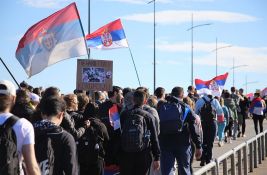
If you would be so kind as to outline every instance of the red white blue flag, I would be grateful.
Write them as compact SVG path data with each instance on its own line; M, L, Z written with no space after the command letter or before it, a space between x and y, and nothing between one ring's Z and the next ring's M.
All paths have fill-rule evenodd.
M91 34L88 34L86 37L87 48L102 49L108 49L123 48L128 47L128 43L122 26L120 18L100 28Z
M209 94L215 96L221 96L222 91L224 87L226 80L228 76L228 73L225 73L225 74L217 76L210 80L206 81L201 80L199 79L195 79L195 83L198 94L202 95L203 94Z
M109 117L111 126L115 129L113 130L116 130L120 128L120 118L118 108L116 104L112 104L114 105L109 109Z
M46 18L37 23L28 29L28 30L21 39L18 45L16 52L16 57L25 70L29 77L38 73L50 65L54 64L62 60L70 58L82 56L87 54L87 49L85 44L84 35L78 11L75 3L73 3L58 11Z

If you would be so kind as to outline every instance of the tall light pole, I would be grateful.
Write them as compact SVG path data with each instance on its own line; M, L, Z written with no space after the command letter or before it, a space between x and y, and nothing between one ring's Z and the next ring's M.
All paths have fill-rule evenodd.
M88 0L88 34L90 34L90 0ZM90 49L88 48L87 47L88 51L88 59L90 59Z
M241 65L235 66L235 58L233 58L233 67L231 68L233 71L233 87L235 87L235 69L237 68L246 67L249 65Z
M200 27L202 26L211 25L211 23L208 23L197 25L194 26L193 23L193 15L192 13L191 20L191 28L187 29L187 31L190 31L191 29L191 83L192 87L194 82L193 81L194 75L193 71L194 73L193 68L194 70L193 62L194 64L193 59L193 51L194 47L193 42L193 35L194 37L193 32L194 28Z
M212 50L212 52L216 51L216 78L218 75L218 53L217 55L218 50L226 48L232 47L232 45L228 45L224 46L218 48L217 45L217 37L216 39L216 49Z
M247 76L246 74L245 80L245 84L242 85L245 86L246 93L245 91L246 95L247 94L247 90L248 86L247 88L248 84L253 84L258 83L258 81L254 81L248 82L247 80Z
M156 24L155 20L156 22L155 14L156 4L156 0L152 0L147 3L148 4L149 4L153 2L153 12L154 16L153 14L154 18L153 16L154 20L154 26L153 24L154 28L154 52L153 67L153 77L154 81L153 86L154 92L156 88L156 40L155 42L156 34Z

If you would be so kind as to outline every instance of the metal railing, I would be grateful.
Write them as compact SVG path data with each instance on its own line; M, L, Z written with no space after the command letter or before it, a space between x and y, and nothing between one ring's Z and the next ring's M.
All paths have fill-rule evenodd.
M222 175L220 174L227 175L229 174L234 175L247 175L249 171L250 172L253 172L253 169L258 167L258 164L261 164L263 160L267 157L267 130L265 130L265 131L246 141L242 143L236 147L217 158L212 162L206 165L200 169L195 172L194 171L194 175L205 175L209 174L214 175Z

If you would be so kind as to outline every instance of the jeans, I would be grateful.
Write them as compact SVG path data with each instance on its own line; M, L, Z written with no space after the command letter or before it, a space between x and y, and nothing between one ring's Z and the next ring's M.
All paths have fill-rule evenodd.
M176 148L173 150L161 148L161 156L160 160L161 166L161 171L162 175L168 175L172 172L172 168L174 167L175 158L178 164L178 174L183 175L191 175L190 166L191 150L191 146L189 145L187 146L180 146Z
M263 124L264 116L263 115L259 115L253 114L254 127L255 129L256 134L258 134L258 122L260 127L260 132L263 132Z
M226 121L222 122L219 122L217 123L218 127L218 133L219 141L222 141L224 137L224 130L226 125Z
M212 158L212 152L214 140L216 136L217 130L217 121L214 120L214 121L208 123L206 122L202 122L203 136L203 143L202 145L203 151L201 159L202 162L210 163L210 162Z

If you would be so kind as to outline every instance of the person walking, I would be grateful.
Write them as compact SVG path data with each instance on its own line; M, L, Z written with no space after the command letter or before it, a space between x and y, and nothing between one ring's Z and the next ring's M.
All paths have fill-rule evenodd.
M202 125L203 135L203 142L202 146L203 150L203 154L202 154L200 166L204 166L206 164L210 163L212 159L212 153L213 145L217 132L217 118L222 117L223 113L222 107L221 106L218 100L212 97L212 95L204 94L203 98L198 99L196 103L195 110L196 114L200 115Z
M196 117L191 110L190 107L183 102L184 91L182 87L173 87L170 98L160 106L159 112L160 122L160 133L159 138L161 153L161 159L160 157L161 165L161 172L163 175L167 175L172 171L176 159L178 166L178 173L182 175L191 175L192 173L190 169L190 162L192 153L190 140L192 139L196 147L195 154L196 159L200 158L202 153L200 136L197 130Z
M266 107L266 105L264 101L260 96L260 92L258 89L254 94L254 98L251 103L249 110L249 111L253 116L254 126L256 134L258 134L258 124L259 122L260 132L263 132L263 123L264 117L263 112Z
M148 175L151 163L153 162L153 169L159 170L160 166L160 162L159 160L160 156L160 152L157 134L155 124L153 120L153 116L148 112L143 109L144 104L146 99L146 95L144 91L140 90L136 90L133 95L134 107L132 110L126 110L121 113L120 122L121 120L121 136L120 149L121 147L120 156L120 175Z

